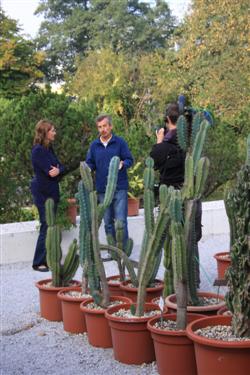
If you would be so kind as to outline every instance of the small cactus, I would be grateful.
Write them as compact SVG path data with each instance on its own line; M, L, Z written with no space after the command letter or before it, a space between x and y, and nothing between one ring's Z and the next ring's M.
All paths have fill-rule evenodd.
M60 226L54 223L57 221L55 219L54 200L50 198L45 202L46 216L46 221L48 225L46 239L47 261L48 265L51 270L52 274L52 283L54 287L67 286L72 279L76 272L79 265L78 245L76 240L73 240L70 246L63 265L61 262L62 258L61 239L62 238Z

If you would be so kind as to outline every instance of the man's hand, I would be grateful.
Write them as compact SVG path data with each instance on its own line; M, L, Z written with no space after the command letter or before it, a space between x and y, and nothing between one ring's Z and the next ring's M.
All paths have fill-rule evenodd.
M124 164L124 161L120 161L119 166L119 170L121 170Z
M51 177L55 177L59 175L60 171L58 167L52 166L51 167L51 168L49 172L49 176Z
M157 144L159 143L162 143L164 138L164 128L160 128L157 132L156 130Z

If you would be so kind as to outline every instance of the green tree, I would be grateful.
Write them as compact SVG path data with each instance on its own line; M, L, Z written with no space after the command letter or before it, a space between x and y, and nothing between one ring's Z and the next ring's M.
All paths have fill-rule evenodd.
M67 2L60 0L42 0L35 14L43 14L45 20L42 24L40 30L38 40L40 48L45 49L47 54L46 64L50 79L63 77L63 72L74 72L75 68L75 60L76 56L84 57L88 51L98 48L109 47L116 53L122 51L131 54L136 54L165 47L167 39L171 36L174 28L174 18L170 16L170 11L166 1L162 0L157 0L155 5L137 0L84 0L68 0Z
M0 143L1 195L3 207L0 214L2 222L7 220L11 221L17 219L19 214L17 210L31 202L31 195L29 189L30 180L33 174L30 157L33 141L35 124L42 118L46 118L54 122L57 129L57 138L54 146L59 159L66 167L66 174L71 175L79 166L80 161L84 160L90 140L95 136L90 134L96 129L92 119L96 117L96 110L94 105L90 103L79 105L73 102L71 98L64 95L59 95L48 91L44 92L41 91L37 93L32 93L20 100L13 100L9 102L8 106L4 112L0 114L0 130L1 136ZM74 178L70 180L72 185L67 187L67 193L75 194L77 188L77 184L79 173Z
M18 26L16 21L6 16L6 15L0 6L0 96L10 98L24 94L30 90L31 85L40 80L43 76L41 68L44 58L44 53L42 52L36 51L34 43L23 38L20 34L20 29Z

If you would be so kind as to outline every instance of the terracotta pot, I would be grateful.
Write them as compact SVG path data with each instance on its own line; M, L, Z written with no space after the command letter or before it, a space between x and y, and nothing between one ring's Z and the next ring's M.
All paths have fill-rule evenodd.
M160 317L155 317L148 320L147 326L153 339L156 357L157 368L160 375L197 375L193 342L187 337L185 330L174 331L170 330L163 330L159 328L155 328L154 326L156 322L160 321ZM188 323L195 320L203 318L203 315L195 314L187 314L187 319ZM164 314L162 318L176 321L176 314Z
M112 347L112 343L111 332L108 322L105 316L105 309L91 309L86 306L90 303L93 302L93 298L89 298L80 304L80 310L84 313L85 317L86 324L89 344L95 347L109 348ZM111 296L109 300L114 301L118 300L130 304L131 300L125 297L115 296Z
M67 199L68 204L69 204L67 208L67 215L69 218L71 223L75 225L76 224L76 220L77 212L78 207L76 203L76 199L74 198L71 198Z
M200 306L187 306L187 311L189 312L206 315L212 315L216 314L219 309L225 305L224 296L216 294L217 293L202 292L198 292L198 296L217 298L218 299L218 303L214 305ZM173 294L167 297L166 297L165 301L166 305L168 308L169 313L176 313L177 307L176 300L176 296L177 295Z
M150 333L147 328L147 321L151 318L149 317L129 318L113 316L112 314L122 308L129 310L132 304L124 304L119 306L114 306L107 309L105 314L111 328L113 346L114 354L114 358L120 362L128 364L135 364L139 365L143 363L149 363L155 360L155 355L153 343ZM159 310L159 306L149 303L145 303L145 311Z
M139 199L135 199L130 197L128 197L128 216L138 216L139 214L139 209L140 201Z
M221 252L214 255L215 260L216 258L217 263L218 279L225 279L225 273L231 263L230 254L229 252Z
M217 311L217 315L231 316L232 314L226 305L222 307Z
M160 280L156 279L155 282L160 285L150 288L146 288L146 296L145 301L147 302L151 302L152 299L158 297L160 297L162 294L163 289L164 285L162 280ZM120 285L120 287L123 293L123 295L129 298L134 302L138 301L137 300L138 288L134 287L133 288L127 285L132 282L129 280L126 281L122 282Z
M206 317L200 320L190 323L187 327L186 331L188 336L194 343L198 375L209 375L213 374L228 375L249 375L250 361L250 341L232 341L228 342L220 340L210 339L200 336L195 333L196 329L204 328L208 326L225 325L231 325L231 317L225 316L212 316L210 317Z
M111 296L123 296L123 292L120 287L120 281L120 275L115 275L113 276L107 277L109 291ZM115 280L119 281L119 282L115 283L110 282L113 280Z
M67 292L74 291L81 292L81 287L73 287L69 288L65 288L59 291L57 295L61 301L62 311L64 330L71 333L82 333L87 331L86 325L85 318L84 314L80 311L80 303L84 301L90 297L82 297L80 298L68 295Z
M36 286L39 290L40 306L40 311L41 317L51 321L62 321L62 312L61 301L58 299L57 294L60 290L65 289L70 289L73 285L75 286L79 286L81 282L73 280L72 279L71 285L68 287L49 287L45 285L52 281L50 280L52 279L44 279L46 280L41 280L35 283Z

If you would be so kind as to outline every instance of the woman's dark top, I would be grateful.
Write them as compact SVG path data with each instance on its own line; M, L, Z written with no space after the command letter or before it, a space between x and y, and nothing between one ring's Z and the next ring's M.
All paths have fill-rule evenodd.
M32 147L31 159L34 172L34 176L31 182L31 190L34 200L34 204L44 204L48 198L53 198L55 202L59 202L59 178L60 174L64 172L64 167L58 160L54 152L52 147L47 148L39 144ZM49 172L52 166L59 168L60 172L59 176L53 177L49 177Z

